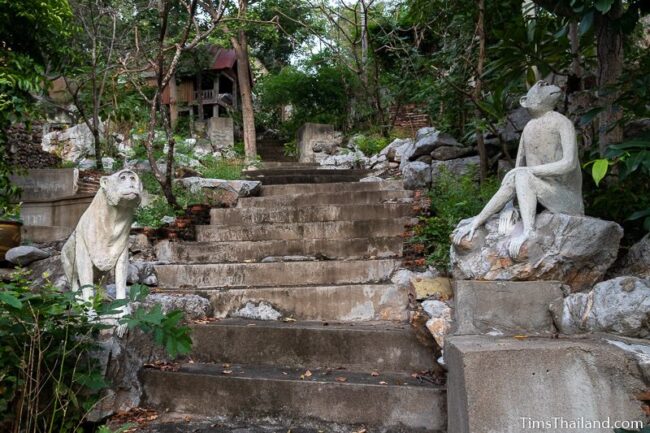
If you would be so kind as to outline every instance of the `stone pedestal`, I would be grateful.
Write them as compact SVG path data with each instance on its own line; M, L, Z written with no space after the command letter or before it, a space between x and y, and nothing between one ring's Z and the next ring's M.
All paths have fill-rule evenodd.
M207 120L207 135L214 149L218 150L231 149L234 145L234 127L232 118L226 117L212 117Z
M549 305L554 301L562 298L561 283L544 281L526 282L476 281L465 281L459 280L454 283L455 323L452 329L454 335L474 335L478 334L495 335L552 335L555 331Z
M341 144L342 136L335 130L333 126L328 124L306 123L297 131L297 146L299 154L299 163L310 163L319 162L335 152L337 147Z
M584 432L611 433L617 421L645 421L640 401L635 400L635 395L646 389L635 362L626 352L603 340L530 338L526 339L496 338L485 336L455 336L447 339L444 358L449 368L447 391L448 399L448 433L512 433L543 432L554 433L576 431Z

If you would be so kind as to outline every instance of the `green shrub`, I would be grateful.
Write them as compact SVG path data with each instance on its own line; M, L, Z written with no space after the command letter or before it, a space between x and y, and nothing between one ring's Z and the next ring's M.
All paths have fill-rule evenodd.
M9 432L40 433L66 433L79 431L84 417L98 401L99 392L107 386L97 359L92 356L98 348L96 339L100 331L109 327L98 320L89 320L89 313L93 308L99 319L114 314L129 301L142 301L149 294L145 286L132 286L128 300L104 302L99 294L89 303L83 303L71 292L63 292L52 286L33 287L26 272L20 271L13 274L9 282L0 284L0 384L0 430ZM152 334L156 343L165 347L170 356L189 353L191 342L188 327L178 326L183 312L176 311L163 315L159 305L151 309L141 307L119 320L130 329L138 328Z
M217 158L211 155L209 155L201 159L201 166L197 168L202 177L229 180L236 180L241 178L241 173L245 167L245 163L243 159L233 159Z
M389 138L377 135L372 135L368 136L360 134L354 137L354 141L357 146L365 155L369 157L377 154L387 146L390 142Z
M162 218L165 216L173 216L177 214L177 211L169 204L162 194L161 196L156 196L149 205L140 207L136 210L135 217L135 222L144 227L157 228L161 227L163 225Z
M283 148L283 152L285 156L292 157L297 157L299 153L299 151L297 146L297 142L295 139L288 141L284 144Z
M497 190L499 185L498 179L492 178L480 185L475 181L477 174L475 166L470 172L462 176L457 176L443 169L429 193L431 201L431 216L421 218L420 224L416 226L415 235L411 240L412 243L420 243L424 245L424 252L427 257L427 262L441 270L447 270L449 266L450 235L460 220L477 215Z

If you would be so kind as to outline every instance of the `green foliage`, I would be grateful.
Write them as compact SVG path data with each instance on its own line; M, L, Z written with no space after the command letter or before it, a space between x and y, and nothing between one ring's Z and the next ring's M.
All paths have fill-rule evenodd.
M241 174L245 166L245 161L242 159L233 159L219 158L209 155L200 160L201 164L202 165L197 168L202 177L227 180L234 180L241 179Z
M286 137L293 137L300 126L306 122L325 123L333 124L336 128L343 128L346 124L348 108L348 83L352 78L347 70L337 66L324 63L316 64L304 71L291 66L283 68L278 74L266 76L257 83L255 92L259 95L263 111L278 113L285 105L291 105L293 109L291 119L280 125L283 133ZM272 122L270 126L276 126Z
M77 432L85 416L98 400L100 390L107 386L97 359L92 355L98 348L96 338L101 330L109 327L100 319L117 313L126 301L105 302L98 296L90 303L83 303L71 292L63 292L52 286L34 287L25 271L17 271L0 289L0 338L3 343L0 348L0 430L32 433ZM165 347L170 356L188 353L191 342L188 327L178 325L183 314L177 311L162 316L159 305L150 310L140 305L132 315L127 315L119 321L132 329L138 328L153 334L155 341ZM129 296L132 302L144 300L149 292L145 286L132 286ZM92 308L97 314L97 320L88 319Z
M428 263L443 271L449 268L450 235L459 222L463 219L474 216L479 213L487 202L498 189L499 183L497 179L492 178L480 185L476 182L477 174L475 166L470 172L462 176L456 176L445 170L440 173L429 193L431 201L431 217L421 217L420 225L416 226L415 235L410 242L424 245Z
M293 139L286 142L283 147L283 154L289 157L296 157L299 155L299 151L297 145L297 139Z
M362 134L358 134L353 137L355 143L358 147L366 156L370 156L378 154L382 150L391 142L390 138L385 137L377 135L371 135L367 136Z
M163 196L156 196L149 205L140 207L136 210L135 217L135 222L139 225L144 227L157 228L161 227L163 225L162 218L165 216L174 216L178 212L167 202Z
M618 144L609 146L603 158L590 161L586 166L592 165L592 177L596 186L600 186L602 181L608 173L610 167L616 167L615 174L607 178L608 182L603 187L592 190L588 189L588 213L605 219L609 219L623 224L626 230L626 239L634 239L640 236L641 230L650 231L650 155L650 136L642 136Z

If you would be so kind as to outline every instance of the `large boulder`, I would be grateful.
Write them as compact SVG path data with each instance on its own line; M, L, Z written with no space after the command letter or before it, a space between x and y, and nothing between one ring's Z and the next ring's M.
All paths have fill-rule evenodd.
M634 277L618 277L596 284L590 292L575 293L553 303L551 308L557 328L564 334L571 334L583 332L605 332L625 336L647 338L650 334L650 281Z
M433 160L437 160L444 161L456 159L464 157L470 155L473 151L472 147L450 146L440 146L432 151L430 155Z
M82 123L60 131L53 131L43 136L41 146L44 151L57 154L65 161L77 161L88 156L94 156L94 138L90 129L85 123ZM100 124L100 133L103 133L103 124Z
M405 150L409 148L413 144L413 140L409 139L396 139L378 153L380 156L385 155L388 161L393 162L399 162Z
M645 278L650 278L650 234L648 234L640 241L631 247L628 252L619 264L619 269L614 273L617 275L633 275Z
M478 155L469 157L440 161L433 161L431 165L431 173L433 183L440 176L441 172L445 171L457 176L462 176L471 172L471 170L475 170L477 177L479 171L475 169L480 165L480 159Z
M422 189L431 185L431 168L429 164L419 161L413 161L406 164L402 170L404 184L404 188L409 189Z
M426 127L418 130L414 144L410 150L408 157L411 161L416 160L419 156L429 155L436 149L442 147L457 147L462 148L462 146L455 138L448 134L439 131L434 128Z
M616 258L623 230L618 224L591 217L555 214L546 211L537 215L535 231L531 237L522 247L517 257L509 257L508 247L511 237L519 235L522 231L521 220L517 223L510 235L501 235L498 231L499 219L498 215L491 218L483 227L479 228L471 241L466 238L458 245L452 245L450 259L452 271L454 278L464 280L505 280L516 281L555 280L567 284L575 291L589 289L603 277ZM458 227L467 223L471 220L463 220Z

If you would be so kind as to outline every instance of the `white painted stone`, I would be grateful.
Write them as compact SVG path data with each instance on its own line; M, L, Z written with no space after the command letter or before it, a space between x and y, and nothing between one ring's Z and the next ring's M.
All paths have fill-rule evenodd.
M246 305L231 315L234 317L257 320L277 320L283 317L281 313L273 308L270 304L263 302L256 304L252 302L247 302Z

